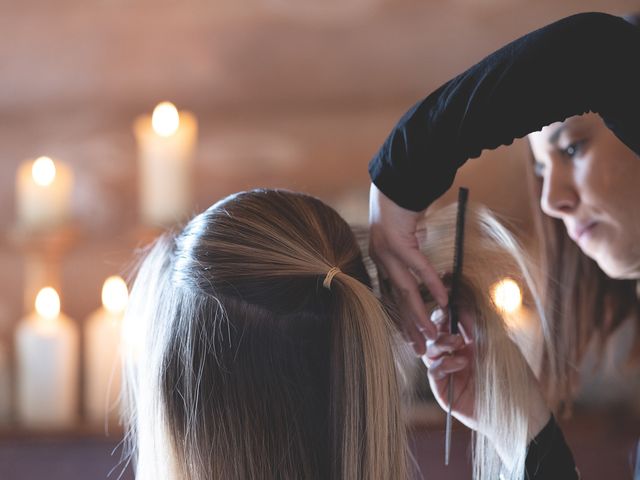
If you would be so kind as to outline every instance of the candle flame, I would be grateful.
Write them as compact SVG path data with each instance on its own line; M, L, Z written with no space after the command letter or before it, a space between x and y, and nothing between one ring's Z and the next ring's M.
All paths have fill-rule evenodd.
M117 276L111 276L105 280L102 290L102 302L105 309L113 314L119 314L123 313L127 306L128 300L128 292L127 285L121 277Z
M170 102L160 102L155 108L152 115L152 126L154 131L159 135L164 137L168 137L176 133L179 127L180 120L178 111L174 105Z
M45 187L51 185L55 179L56 175L56 168L52 159L46 156L42 156L35 160L32 166L32 176L36 184Z
M522 296L521 289L515 281L509 278L505 278L494 285L492 289L492 294L494 302L499 309L507 313L513 313L522 305Z
M60 314L60 299L58 294L54 288L50 287L45 287L39 291L36 297L35 304L35 308L38 315L48 320L54 320Z

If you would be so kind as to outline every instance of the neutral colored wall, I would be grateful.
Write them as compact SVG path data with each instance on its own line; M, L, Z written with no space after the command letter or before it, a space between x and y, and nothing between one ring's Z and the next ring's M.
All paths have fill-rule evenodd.
M123 268L136 241L136 164L131 122L138 113L150 110L158 100L169 99L195 112L200 121L200 147L197 155L196 212L227 193L257 186L277 186L309 191L339 206L356 222L366 219L368 180L365 166L399 116L414 101L489 52L517 36L567 14L593 9L621 13L637 9L637 0L536 0L348 0L321 2L306 0L214 0L60 0L55 2L0 0L0 225L3 233L11 229L15 219L14 174L21 161L45 154L65 160L75 169L77 179L74 212L85 234L63 264L63 308L74 317L83 318L98 304L101 280ZM484 201L522 225L527 225L527 197L521 183L512 179L521 176L525 148L521 145L487 153L463 168L459 181L471 187L474 200ZM0 316L15 320L21 315L21 257L5 242L0 245Z

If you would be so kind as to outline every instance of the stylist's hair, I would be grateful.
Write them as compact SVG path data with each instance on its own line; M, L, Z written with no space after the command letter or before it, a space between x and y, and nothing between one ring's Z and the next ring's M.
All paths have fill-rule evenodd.
M559 413L567 414L571 413L572 399L578 378L578 368L589 345L594 342L598 350L602 351L608 338L629 317L640 318L640 305L636 291L636 281L611 279L600 268L595 261L586 256L569 236L562 221L548 216L542 212L539 201L542 190L542 179L535 175L532 161L527 163L527 174L533 198L539 200L531 203L536 237L539 241L538 250L539 259L536 280L542 304L544 327L547 334L545 341L540 379L552 408ZM640 336L636 336L635 343L630 360L640 357Z
M506 278L514 279L535 302L538 297L530 271L529 261L512 235L487 208L469 205L466 212L464 239L464 258L460 300L461 306L475 313L473 331L467 332L473 339L474 358L470 383L466 388L473 389L475 398L474 415L479 425L473 441L473 479L478 480L491 480L495 479L520 480L524 478L527 446L536 432L529 430L529 418L535 397L536 380L529 362L535 363L534 355L526 355L515 343L519 333L511 330L503 312L494 302L492 293L495 285ZM454 252L457 208L454 204L427 215L428 235L421 243L421 249L437 271L449 271L454 261ZM425 299L431 307L430 297L425 293Z
M309 196L277 190L258 190L233 195L193 218L179 235L165 234L156 241L140 265L125 320L125 339L129 337L125 367L125 389L127 440L138 480L273 479L404 479L408 478L406 433L401 414L399 378L393 347L394 330L386 311L372 293L360 251L349 226L331 208ZM327 286L322 285L333 266L340 269Z

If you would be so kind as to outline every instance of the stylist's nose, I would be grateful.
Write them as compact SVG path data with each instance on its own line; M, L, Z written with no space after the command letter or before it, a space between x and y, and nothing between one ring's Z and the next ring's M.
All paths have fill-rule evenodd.
M575 188L573 181L571 168L569 165L559 162L551 162L545 175L544 174L541 198L541 209L548 215L557 218L562 218L564 215L571 214L579 204L579 195Z

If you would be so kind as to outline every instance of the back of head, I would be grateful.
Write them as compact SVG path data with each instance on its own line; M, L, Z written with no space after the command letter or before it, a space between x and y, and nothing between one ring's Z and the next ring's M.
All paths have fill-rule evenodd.
M132 344L126 362L129 439L134 454L138 478L197 479L400 478L406 477L406 448L400 412L399 389L393 352L391 323L371 291L358 246L348 225L334 211L313 197L282 191L259 190L233 195L194 218L178 236L166 235L157 241L141 265L132 293L124 327L138 332L138 344ZM326 288L322 285L333 266L341 269Z

